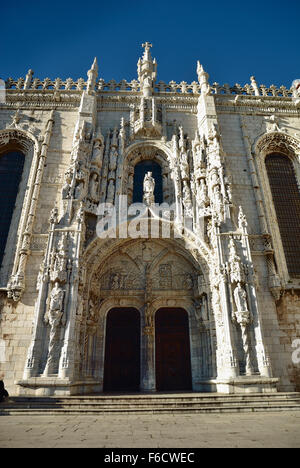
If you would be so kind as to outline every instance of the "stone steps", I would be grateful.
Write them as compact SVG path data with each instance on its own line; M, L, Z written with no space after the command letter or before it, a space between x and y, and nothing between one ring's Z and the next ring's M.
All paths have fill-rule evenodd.
M23 414L27 415L56 414L136 414L209 413L223 413L277 411L289 411L300 410L300 393L283 393L231 395L211 394L194 394L190 394L120 395L79 396L65 397L14 397L0 405L0 415L12 415Z

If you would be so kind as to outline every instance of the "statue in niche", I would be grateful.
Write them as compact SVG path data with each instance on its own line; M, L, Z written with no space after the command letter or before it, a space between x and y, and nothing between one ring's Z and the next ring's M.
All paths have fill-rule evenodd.
M91 161L92 165L99 167L101 170L102 165L103 149L104 149L102 143L100 139L96 139L94 143L94 145L92 157Z
M226 176L224 180L225 184L226 191L227 195L227 200L228 198L229 203L232 203L233 198L232 195L232 177L230 176Z
M95 173L93 173L90 180L89 187L89 193L92 200L96 202L98 199L98 175Z
M184 180L183 183L183 200L184 206L188 213L190 215L192 211L192 204L190 190L188 184L186 180Z
M148 206L149 206L155 203L154 193L155 187L155 181L153 177L152 176L152 172L147 172L144 179L143 188L144 194L143 198L143 202Z
M184 289L188 290L192 290L194 285L193 283L193 279L191 274L186 274L184 280L184 284L183 282Z
M51 292L50 299L49 309L44 318L45 323L50 325L50 333L49 342L48 355L45 372L46 374L52 372L56 362L56 357L59 338L60 324L64 325L66 323L63 319L64 312L63 310L64 296L65 292L57 281Z
M216 211L219 214L223 213L222 212L223 202L221 193L220 186L217 185L214 190L214 199Z
M210 128L208 139L209 137L210 145L210 150L217 153L220 151L220 135L217 129L217 127L215 123L211 129Z
M115 171L117 167L118 151L117 152L116 148L112 148L110 155L109 169L112 173L113 172Z
M245 355L245 361L246 375L253 375L253 368L251 360L250 345L250 338L248 328L252 321L252 317L250 312L248 308L247 298L247 294L240 281L234 290L234 299L236 307L236 311L233 316L233 320L237 321L241 328L242 339L243 347Z
M71 198L71 186L73 174L73 173L70 168L65 174L65 179L64 184L62 188L62 199L67 199Z
M239 283L244 280L244 276L243 267L241 260L238 254L237 253L235 243L232 237L229 242L229 256L230 274L230 278L232 283L237 282Z
M188 157L187 152L184 151L181 156L181 169L182 179L185 180L189 180L189 168Z
M109 203L113 203L114 199L115 189L115 185L113 180L111 179L109 182L108 188L107 191L107 202Z
M75 188L75 199L78 200L82 200L84 197L84 181L79 181Z
M201 208L205 208L209 203L208 193L207 186L204 178L200 179L200 185L198 191L198 201L200 205Z
M89 303L87 321L87 325L89 329L90 332L95 332L98 321L97 312L97 306L94 300L92 299L90 299Z
M245 290L242 286L240 281L234 290L234 298L237 310L237 315L245 314L247 318L247 322L248 324L250 318L250 314L248 309L247 298L247 294Z
M111 277L111 282L110 287L113 291L114 290L120 289L121 285L121 278L119 274L117 273L113 273Z

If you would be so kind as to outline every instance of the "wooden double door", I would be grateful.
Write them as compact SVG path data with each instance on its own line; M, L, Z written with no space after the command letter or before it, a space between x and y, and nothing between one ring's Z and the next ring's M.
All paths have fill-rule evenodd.
M139 311L133 308L115 308L110 311L107 317L104 374L104 391L135 392L140 390L141 370L141 321ZM188 314L182 309L163 308L156 312L155 321L155 357L156 391L187 391L192 389L189 329Z

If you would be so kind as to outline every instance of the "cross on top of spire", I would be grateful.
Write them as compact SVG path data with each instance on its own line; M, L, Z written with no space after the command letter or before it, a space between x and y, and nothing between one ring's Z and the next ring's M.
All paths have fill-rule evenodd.
M142 44L142 47L145 48L146 51L148 51L154 46L150 43L148 42L144 42L146 43Z

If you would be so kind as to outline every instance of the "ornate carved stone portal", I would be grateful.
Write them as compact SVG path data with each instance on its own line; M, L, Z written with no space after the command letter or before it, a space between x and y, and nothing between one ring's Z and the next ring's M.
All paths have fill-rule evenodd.
M299 138L285 127L289 112L296 117L292 92L283 87L279 90L258 86L253 76L246 87L210 85L209 76L198 62L198 83L157 82L157 62L151 55L151 43L145 42L136 80L105 83L98 75L98 63L94 61L86 80L37 80L30 69L25 79L7 81L7 104L1 104L0 154L13 148L24 152L25 167L1 273L2 293L6 295L3 336L10 336L11 322L16 317L26 325L22 356L23 375L11 372L18 384L18 392L50 395L101 392L115 380L110 367L127 342L123 334L138 337L135 351L125 350L129 360L130 352L139 353L137 391L152 391L170 386L172 372L181 359L179 342L184 348L184 367L189 370L180 386L186 390L227 392L276 391L278 379L274 378L263 332L263 322L275 323L276 308L289 286L293 292L296 282L288 277L280 244L280 233L271 229L264 205L272 204L271 197L263 196L268 190L263 158L271 151L277 151L292 159L299 176ZM140 194L138 211L132 203L135 193ZM136 327L126 326L132 316ZM175 352L166 353L166 342ZM278 109L285 116L273 116ZM295 132L295 121L289 126ZM113 344L119 335L119 346Z

